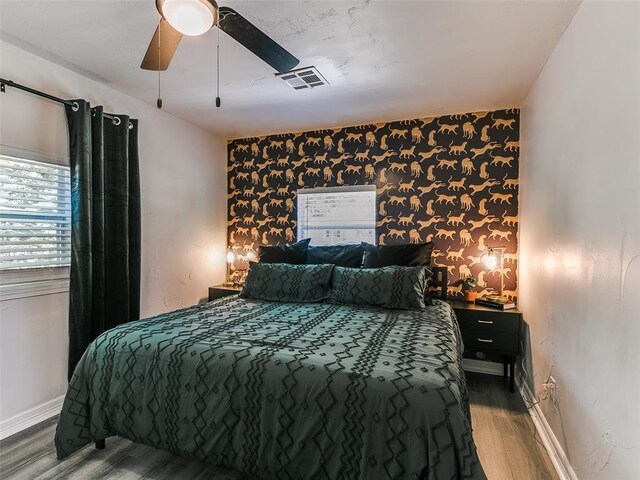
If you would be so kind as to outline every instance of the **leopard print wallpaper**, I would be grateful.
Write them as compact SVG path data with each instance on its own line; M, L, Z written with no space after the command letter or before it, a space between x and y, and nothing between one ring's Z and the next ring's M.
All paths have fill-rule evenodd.
M367 184L376 184L378 213L376 229L379 244L418 243L432 240L435 244L434 263L449 269L450 294L460 295L460 279L472 274L478 279L479 295L496 294L500 284L499 274L488 270L481 259L488 246L505 246L505 295L517 297L517 277L519 110L510 109L501 111L471 113L234 140L228 142L228 243L255 249L261 245L296 241L296 188Z

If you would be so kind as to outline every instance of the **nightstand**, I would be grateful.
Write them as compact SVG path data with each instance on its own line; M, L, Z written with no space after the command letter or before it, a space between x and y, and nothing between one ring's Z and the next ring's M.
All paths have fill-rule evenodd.
M222 285L216 285L218 286L209 287L209 301L215 300L221 298L232 295L237 294L242 290L242 286Z
M465 348L463 356L471 359L502 362L504 366L503 374L506 378L508 374L508 365L510 372L510 391L515 392L515 363L520 347L522 315L518 309L505 310L493 309L462 301L449 301L454 310L460 327Z

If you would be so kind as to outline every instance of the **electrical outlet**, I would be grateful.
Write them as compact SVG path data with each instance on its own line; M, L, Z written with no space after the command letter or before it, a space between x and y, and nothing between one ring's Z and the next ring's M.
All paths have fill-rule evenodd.
M551 375L546 382L541 384L538 390L538 396L540 400L545 400L550 399L553 405L557 407L557 385L555 380Z
M548 381L547 384L549 385L550 391L550 398L554 406L557 406L557 385L556 381L553 376L550 376Z
M546 400L550 397L551 393L551 387L549 383L545 383L541 384L538 390L538 396L540 400Z

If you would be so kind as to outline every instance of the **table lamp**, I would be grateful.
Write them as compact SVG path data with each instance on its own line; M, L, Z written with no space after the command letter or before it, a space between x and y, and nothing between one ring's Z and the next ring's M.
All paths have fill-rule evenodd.
M227 280L226 285L231 286L239 286L243 285L251 262L257 261L257 257L256 253L253 249L239 245L235 245L227 250Z
M485 255L484 262L487 268L491 270L496 270L494 269L499 268L500 276L500 288L499 299L502 300L504 291L504 254L507 248L503 246L497 247L488 247Z

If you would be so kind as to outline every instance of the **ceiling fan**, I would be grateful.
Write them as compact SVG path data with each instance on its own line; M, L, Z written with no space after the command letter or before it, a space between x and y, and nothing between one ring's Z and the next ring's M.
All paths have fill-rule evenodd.
M161 16L160 21L140 67L145 70L162 71L167 69L183 35L194 36L202 35L215 26L219 28L268 64L280 73L292 70L300 61L254 25L231 8L218 6L215 0L156 0L156 7Z

